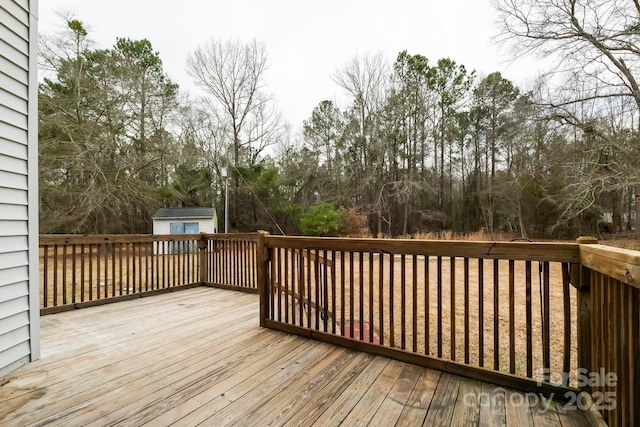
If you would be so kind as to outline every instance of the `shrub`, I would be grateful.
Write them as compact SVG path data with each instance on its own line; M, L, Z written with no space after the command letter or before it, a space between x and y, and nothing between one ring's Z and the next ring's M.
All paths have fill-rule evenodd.
M318 203L310 208L309 211L302 215L300 222L303 234L309 236L318 236L335 237L339 235L338 227L340 222L340 213L329 204L325 203Z
M303 234L309 236L316 236L335 237L339 236L348 237L370 237L370 232L367 225L368 221L367 215L356 207L335 209L329 203L318 203L309 209L309 211L302 215L300 222Z
M370 237L370 231L368 227L368 220L367 215L358 208L352 207L348 208L339 208L339 213L338 232L340 236L360 238Z

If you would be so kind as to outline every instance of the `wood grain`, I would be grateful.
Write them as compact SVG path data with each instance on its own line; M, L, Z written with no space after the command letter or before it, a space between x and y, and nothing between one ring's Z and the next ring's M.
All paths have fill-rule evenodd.
M460 409L474 423L483 424L482 412L464 405L461 393L477 392L479 382L379 356L375 356L259 327L259 296L213 288L202 287L178 292L42 317L43 357L5 377L0 388L0 425L170 425L318 425L437 425L448 425ZM567 412L563 417L585 419L583 415Z

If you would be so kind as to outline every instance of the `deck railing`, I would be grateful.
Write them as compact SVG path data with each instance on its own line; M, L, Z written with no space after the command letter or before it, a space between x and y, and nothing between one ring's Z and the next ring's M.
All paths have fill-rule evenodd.
M526 390L540 390L539 383L550 393L567 392L568 388L547 387L552 372L570 372L577 362L573 314L577 308L575 290L570 284L570 265L579 263L578 244L489 243L393 240L313 239L264 235L266 287L263 297L265 326L399 358L406 361ZM570 377L563 375L559 385L569 386Z
M261 285L261 325L268 327L493 383L561 400L560 409L584 409L594 423L602 422L598 410L611 425L637 425L634 409L640 390L639 378L640 258L633 252L571 243L471 242L358 239L314 239L263 235L259 239L259 281ZM614 372L621 381L606 382ZM590 378L599 385L588 388ZM610 376L593 380L597 374Z
M41 314L47 314L82 307L176 290L205 284L241 290L257 292L255 261L256 234L227 235L223 234L198 234L194 235L40 235L40 298Z
M473 242L282 237L259 234L84 236L40 236L41 273L41 310L43 314L206 284L248 292L260 292L260 322L264 326L477 379L566 401L563 408L600 410L611 426L640 424L636 409L640 389L640 256L635 252L601 246L587 240L571 243Z
M245 234L226 234L204 235L207 244L202 248L206 252L207 262L207 270L203 276L205 284L212 284L219 287L258 293L257 279L256 256L257 233L247 233Z
M610 426L633 426L640 425L640 415L638 411L640 399L640 253L632 251L593 244L582 244L580 254L582 268L582 283L579 291L583 315L579 352L581 360L581 366L584 370L582 375L584 388L589 390L594 401L604 408L603 412L605 419Z

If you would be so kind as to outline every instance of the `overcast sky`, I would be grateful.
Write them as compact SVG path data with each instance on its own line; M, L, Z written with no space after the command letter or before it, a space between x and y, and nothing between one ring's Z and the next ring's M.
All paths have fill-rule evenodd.
M497 30L496 15L488 0L266 0L117 0L102 1L90 0L48 0L39 2L40 14L39 28L41 33L52 33L61 23L55 12L72 11L90 30L90 35L100 48L112 47L117 37L146 38L160 54L165 70L172 79L196 96L201 95L185 71L186 56L199 45L214 37L220 39L235 37L248 41L254 38L265 43L269 57L268 85L287 121L296 129L300 129L302 122L319 102L325 99L340 101L344 99L342 90L331 81L331 75L348 60L359 54L382 51L391 63L402 50L426 56L432 63L447 56L484 76L496 70L520 85L537 74L532 62L511 63L506 49L501 50L491 41Z

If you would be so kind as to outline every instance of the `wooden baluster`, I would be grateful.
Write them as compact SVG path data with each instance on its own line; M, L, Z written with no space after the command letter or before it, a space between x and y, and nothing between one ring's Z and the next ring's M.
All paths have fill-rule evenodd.
M369 335L368 339L370 343L374 341L374 308L375 310L374 301L374 294L375 290L374 285L374 253L370 252L368 255L368 264L369 284L368 288L369 298Z
M480 258L478 261L478 293L479 297L478 304L478 348L479 356L478 363L480 367L484 367L484 260Z
M282 248L274 248L273 251L275 259L271 260L272 266L276 264L276 272L271 274L275 279L276 290L277 300L277 320L282 323L282 301L283 289L282 266Z
M493 320L494 332L493 330L494 337L494 341L493 345L494 349L494 365L493 370L500 370L499 360L499 356L500 352L499 347L500 343L499 324L500 313L499 310L499 260L494 258L493 267L493 288L494 292L493 296L494 304Z
M354 255L353 251L349 251L349 329L351 338L355 338L354 329L355 303L354 286L354 277L355 273L354 264Z
M119 275L118 279L119 285L119 291L121 296L123 293L123 243L118 243L118 247L119 271Z
M93 267L94 263L93 260L94 246L96 245L89 244L89 300L92 301L94 297L93 292L94 285L93 278ZM99 285L100 281L99 276L99 267L97 267L97 276L95 285L96 287L96 293L99 293Z
M531 261L525 261L525 289L526 333L526 376L533 379L533 352L532 329L532 324L533 320L532 315L532 265Z
M49 246L43 246L43 304L44 309L50 306L48 301L49 297L49 267L48 263L49 259Z
M429 255L425 255L424 258L424 305L425 321L424 326L425 351L426 356L430 354L430 259Z
M550 290L550 269L549 262L543 262L543 331L543 357L544 379L547 383L550 379L550 304L549 294Z
M364 340L364 286L364 273L363 256L363 252L358 252L359 276L359 322L360 326L359 337L360 340Z
M85 245L83 242L80 247L81 267L80 276L80 301L83 302L85 301L85 296L86 290L85 286L86 276L86 271L85 264L86 260L85 253Z
M295 297L296 291L296 260L295 255L296 249L287 249L290 256L291 262L290 276L291 278L290 294L291 302L291 324L296 326L296 304L295 306L296 301Z
M304 301L305 297L304 270L304 261L303 250L298 250L298 276L299 298L299 316L300 326L304 326Z
M72 244L72 301L70 301L74 304L76 303L77 285L77 261L76 244Z
M290 275L289 263L290 253L293 251L286 249L283 249L284 265L283 277L284 285L283 283L284 293L284 319L285 323L289 323L290 316L289 309L289 301L290 297L293 293L293 289L290 288L289 283L289 273Z
M112 293L111 297L116 296L116 281L117 283L116 274L116 246L115 242L110 244L111 250L111 268L112 276L111 274L112 284ZM120 295L122 292L122 285L120 282Z
M390 337L389 344L391 347L395 347L395 318L394 314L395 308L395 301L394 296L395 292L394 267L394 262L395 256L392 252L389 255L389 329Z
M417 255L414 254L412 257L412 321L412 340L413 338L412 348L413 352L418 352L418 303L418 287L417 283L418 269L417 271L418 264L418 260Z
M331 270L331 290L332 312L333 317L332 320L332 332L336 335L336 320L337 315L336 310L336 301L337 297L336 290L336 251L332 249L331 254L332 263Z
M56 307L58 306L58 256L58 245L54 243L53 250L54 263L53 268L53 306Z
M278 273L276 273L276 267L279 267L280 260L280 248L275 247L270 250L271 256L269 260L269 264L270 268L269 272L269 276L267 280L268 286L267 292L269 300L270 309L269 319L281 321L280 292L281 281L279 275L279 268L278 269ZM278 302L276 306L276 299ZM276 312L276 308L277 306L277 315Z
M313 300L312 277L311 259L312 255L310 250L306 250L306 279L305 288L307 296L308 301L307 306L307 328L311 328L312 318L312 312L311 314Z
M515 335L515 264L514 260L509 260L509 296L508 294L509 302L509 367L511 375L516 373Z
M379 259L378 267L379 271L378 278L379 276L378 297L378 322L380 334L380 344L384 346L385 340L384 315L385 311L384 304L385 287L384 264L385 263L384 256L385 256L384 252L380 252Z
M562 263L561 266L562 270L563 284L564 321L563 364L563 382L562 380L563 385L568 386L569 384L569 375L571 371L571 328L572 324L571 311L570 284L570 280L569 265L566 263Z
M451 255L450 260L450 357L452 361L456 361L456 281L456 266L455 257Z
M62 247L63 252L62 255L62 304L65 305L67 304L67 244L64 244Z
M437 283L436 281L437 289L437 356L442 358L442 341L443 333L442 322L443 316L442 297L443 299L442 290L442 257L438 255L437 260Z
M401 325L400 323L401 331L401 347L403 350L406 349L406 258L405 254L401 254L400 260L401 266L400 288L401 294L400 296L401 300Z
M470 363L469 339L470 335L469 324L470 311L469 290L470 286L469 279L469 259L465 257L463 269L464 269L464 363Z

